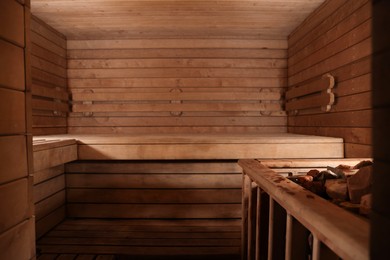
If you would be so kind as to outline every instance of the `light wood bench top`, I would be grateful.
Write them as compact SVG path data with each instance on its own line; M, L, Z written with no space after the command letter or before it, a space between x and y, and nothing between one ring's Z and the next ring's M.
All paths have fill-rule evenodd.
M221 135L217 134L213 135L169 135L165 134L151 135L100 135L96 134L92 135L64 135L42 136L35 137L34 140L43 139L47 141L54 140L66 140L73 139L77 141L78 145L78 152L79 160L160 160L223 159L233 159L254 158L273 159L296 158L344 158L343 141L341 138L301 135L284 133L280 134L271 134Z

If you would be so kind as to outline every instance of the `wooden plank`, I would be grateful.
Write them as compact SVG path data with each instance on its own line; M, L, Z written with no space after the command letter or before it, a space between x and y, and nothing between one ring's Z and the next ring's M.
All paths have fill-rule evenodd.
M69 203L67 206L68 217L75 217L112 218L240 218L241 214L241 208L240 204L180 204L182 205L168 204L163 205L155 204L77 204Z
M213 116L195 117L182 117L176 118L171 117L100 117L68 118L68 125L71 127L105 127L109 126L113 127L134 126L152 126L156 127L161 126L175 126L177 125L181 127L202 126L257 126L261 127L274 126L286 126L286 117L217 117Z
M66 177L67 188L124 188L128 189L131 188L140 189L144 188L161 189L171 188L173 187L178 189L183 188L202 188L215 189L232 188L232 189L240 187L240 178L239 174L160 174L156 175L152 174L144 175L146 174L94 174L91 173L87 174L67 174Z
M350 143L346 143L345 146L345 151L346 157L350 158L361 157L372 157L373 155L373 146L371 145L358 144Z
M262 48L240 49L219 48L213 49L208 48L190 49L161 49L157 48L155 49L119 49L85 50L68 50L67 55L69 61L80 59L119 59L162 58L211 58L218 59L222 58L253 59L283 59L287 58L287 50L283 49L260 49Z
M36 44L50 51L59 55L60 56L65 58L66 56L66 49L59 46L55 44L41 35L33 31L31 31L31 39L32 43Z
M209 134L213 133L228 134L258 134L281 133L286 133L287 131L286 126L274 127L265 127L261 126L257 127L244 126L202 127L193 126L187 127L175 127L159 127L157 132L164 134ZM96 134L156 134L156 128L147 126L141 127L88 127L84 126L82 127L68 127L68 132L74 134L89 134L92 132ZM61 134L64 132L60 132L62 128L58 130L55 127L52 131L52 134ZM34 134L40 135L45 134L50 134L47 132L38 131L36 128ZM47 131L47 128L44 129Z
M31 217L31 219L24 221L18 225L1 234L0 235L0 259L32 259L35 255L34 225L34 221Z
M39 127L45 127L43 128L50 127L64 127L64 129L67 125L67 121L65 115L60 117L56 116L35 116L33 113L33 126L34 128Z
M207 100L214 101L221 100L225 101L244 100L281 100L281 93L276 91L264 92L256 91L258 92L244 92L240 93L228 92L222 93L204 92L206 93L198 92L199 93L193 92L188 93L186 92L180 92L158 93L156 96L156 93L110 93L72 93L72 101L110 101L151 100L163 100L167 101L176 100L181 100L185 101L192 100Z
M33 96L36 96L50 98L62 100L66 100L65 101L69 99L69 95L67 91L65 89L61 88L54 88L36 84L33 84L32 87L32 92Z
M287 41L283 40L226 40L220 39L214 40L192 39L163 39L159 40L149 39L138 39L136 40L89 40L85 41L79 40L68 40L68 49L72 50L75 49L118 49L133 48L135 49L140 48L144 49L157 48L239 48L237 49L246 48L256 48L279 49L287 49Z
M63 191L58 192L47 198L35 204L35 212L36 220L38 221L49 214L62 206L64 206L66 202L65 195L65 190L61 190Z
M319 114L315 116L311 115L305 116L307 115L291 117L288 119L289 125L300 126L316 127L320 126L329 127L372 127L371 121L372 117L371 110L363 110L361 111L352 111L336 113Z
M34 67L31 68L33 81L40 81L46 83L47 83L55 87L57 87L66 88L67 84L67 80L64 78L54 75L42 70L40 70Z
M61 67L66 69L67 65L67 61L66 61L65 57L62 57L32 42L31 47L31 54L42 59L49 61Z
M168 190L156 189L150 190L142 189L144 190L114 189L74 189L72 188L67 190L67 202L70 203L181 203L240 203L241 199L241 189L221 189L215 190L201 189L191 190L185 189L181 190L177 189L173 190Z
M372 128L348 127L298 127L300 126L295 127L291 126L293 127L289 127L290 131L295 133L302 134L314 135L325 136L330 136L343 138L344 142L351 143L368 144L372 144Z
M197 161L193 162L169 161L159 162L161 161L135 162L123 162L119 163L115 162L84 162L79 161L66 164L66 173L125 173L129 174L134 173L156 174L169 173L189 173L193 174L198 173L215 173L213 174L222 173L241 173L241 168L237 165L235 160L231 161L222 161Z
M65 206L63 206L40 220L36 222L35 228L36 230L36 237L37 239L41 237L65 219ZM55 253L60 253L58 252L52 252Z
M7 134L22 133L26 131L25 106L25 96L23 92L1 88L0 89L0 95L3 99L3 102L0 103L0 113L2 116L0 120L0 134Z
M0 214L0 233L2 233L8 229L20 223L25 220L29 217L28 183L26 178L6 184L0 186L0 197L4 199L2 201L0 204L0 212L7 212L7 214Z
M154 58L150 59L114 59L88 59L68 60L68 69L91 69L93 68L98 69L105 68L109 69L120 68L162 68L160 67L169 68L208 68L206 67L215 68L287 68L287 61L284 59L229 59L209 59L211 58L203 59L183 59L185 58L177 59L158 59Z
M63 164L77 159L77 149L76 145L66 145L68 146L59 147L52 149L45 150L34 152L34 171L37 171L45 169ZM52 158L48 162L47 158Z
M58 176L53 178L47 181L34 186L34 201L35 203L39 202L48 197L60 191L65 189L65 177L64 175L60 175Z
M84 160L116 160L147 159L151 160L156 159L227 159L254 158L336 158L343 157L343 151L342 144L327 144L320 143L316 144L288 144L284 145L272 144L224 144L217 144L213 145L207 144L188 145L184 144L180 145L176 145L172 144L168 145L80 145L78 150L79 154L79 159ZM160 151L164 151L163 155Z
M67 47L66 44L66 37L53 28L49 26L44 22L37 17L33 15L31 18L31 30L43 36L52 42L66 50Z
M45 60L38 57L34 55L32 55L31 58L31 65L36 68L53 74L60 77L65 78L67 77L67 73L66 68L64 68L50 61Z
M68 112L69 110L69 104L64 102L54 100L50 101L47 100L34 98L32 101L32 105L34 109L39 110L50 110Z
M286 69L247 69L233 68L235 69L227 68L174 68L152 68L150 69L139 68L135 69L67 69L69 79L70 78L82 79L87 78L95 79L93 78L173 78L177 77L184 78L197 78L195 77L204 78L222 78L227 77L234 78L241 77L256 78L267 77L271 78L276 77L286 77L287 72Z
M247 87L261 87L274 88L285 87L287 84L287 80L283 78L253 78L249 79L245 78L226 78L228 77L220 78L181 78L176 77L172 78L136 78L128 79L124 78L118 79L113 78L107 79L76 79L68 78L68 84L70 89L77 88L92 88L96 89L98 88L133 87L140 87L144 88L151 87L164 87L173 88L180 87L178 88L195 87L238 87L242 88Z
M21 160L21 158L27 158L26 145L26 137L21 135L17 136L0 136L0 147L3 147L0 150L0 184L8 182L22 178L27 176L28 169L26 160Z
M2 72L0 75L0 84L1 86L19 90L25 90L25 85L24 70L25 72L24 63L24 53L23 48L19 47L0 39L0 55L2 58L0 61L0 68Z
M238 246L240 240L238 239L197 239L184 239L186 238L178 239L136 239L128 238L130 239L107 238L101 238L97 237L93 238L56 238L52 237L50 238L43 238L40 240L40 244L51 245L59 244L64 245L103 245L117 245L119 244L123 246L169 246L173 247L192 246Z
M150 112L169 111L173 112L190 111L278 111L282 110L280 104L276 103L270 103L266 104L258 103L222 103L198 102L196 103L187 103L177 104L173 103L169 104L158 104L160 103L152 104L126 104L128 103L122 104L73 104L72 109L73 112L108 112L112 111L135 112Z
M40 260L54 260L56 259L58 255L56 254L42 254L38 256L37 259Z
M288 111L305 109L312 108L319 108L320 111L322 107L326 108L330 103L331 105L334 101L334 95L330 94L326 92L321 92L321 93L317 95L313 95L305 97L300 98L295 100L288 101L286 104L286 110Z
M65 170L64 165L61 165L57 166L42 170L34 172L34 185L38 184L47 180L58 176L59 175L64 174Z
M223 259L227 259L226 256L232 255L237 258L239 254L239 247L153 247L153 251L150 247L140 247L118 246L104 246L106 247L98 246L75 246L69 245L65 246L57 245L41 245L40 248L43 252L48 253L67 253L71 252L79 254L119 254L132 256L133 255L144 255L183 256L188 256L211 255L215 258L221 255Z
M12 0L5 0L0 2L0 24L6 25L8 26L1 26L0 31L0 37L16 44L24 48L25 41L24 43L24 13L23 6ZM3 54L0 56L4 57Z

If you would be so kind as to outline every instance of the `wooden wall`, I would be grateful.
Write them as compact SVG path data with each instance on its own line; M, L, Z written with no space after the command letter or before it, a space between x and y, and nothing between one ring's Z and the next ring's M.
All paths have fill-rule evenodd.
M286 85L286 55L287 42L283 40L191 39L135 39L131 40L68 40L68 81L73 101L72 112L68 121L69 133L206 133L235 133L286 132L286 118L282 109L280 93Z
M32 16L31 23L31 32L32 50L31 54L32 78L33 83L32 87L33 101L32 99L33 117L33 135L52 134L63 134L67 132L67 122L66 117L69 110L68 100L69 96L67 92L66 51L66 38L61 34L34 16Z
M29 23L30 11L28 1L1 0L0 5L0 112L0 231L0 259L31 259L35 257L34 224L32 195L32 147L30 103L31 99L31 86L29 70Z
M336 97L336 102L330 112L310 111L301 113L296 116L291 115L288 119L288 131L292 133L311 134L344 138L345 144L345 157L372 157L372 145L371 134L372 130L371 115L372 110L371 95L371 55L372 51L371 42L371 0L352 0L346 1L328 0L299 26L289 37L288 64L288 87L295 87L316 80L326 73L332 74L336 79L336 86L334 90Z

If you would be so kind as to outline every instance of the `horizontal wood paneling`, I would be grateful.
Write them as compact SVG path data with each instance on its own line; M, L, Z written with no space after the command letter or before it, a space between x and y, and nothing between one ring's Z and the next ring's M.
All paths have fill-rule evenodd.
M33 131L34 135L52 134L61 134L66 133L66 116L69 110L69 95L67 89L66 52L66 38L61 34L33 15L31 22L31 29L32 53L31 57L32 77L33 82L32 89L33 101L32 99L33 115Z
M372 157L372 140L371 135L372 129L371 58L372 51L371 36L372 31L371 8L371 2L367 0L349 1L341 1L329 0L316 12L322 16L312 14L289 38L289 44L288 75L289 87L299 86L314 81L324 74L329 73L335 77L336 85L333 91L336 96L336 101L329 113L316 110L308 110L288 117L288 131L293 133L306 134L313 134L345 138L345 157Z
M67 197L68 202L67 207L69 216L89 218L99 217L116 218L142 218L146 219L155 218L236 218L240 218L241 190L241 178L240 171L234 161L188 161L184 162L176 161L158 161L140 162L134 161L104 162L87 162L81 161L68 164L66 168L67 175L66 180L68 192Z
M51 141L35 137L34 140L33 150L34 166L34 190L33 188L34 197L36 222L36 237L39 238L55 226L65 219L65 205L66 201L65 188L66 190L64 168L65 170L65 163L76 160L77 158L77 149L75 140L57 140Z
M69 84L73 99L72 112L68 121L69 133L137 133L141 132L204 133L217 131L221 133L260 132L286 132L286 121L281 104L281 96L286 85L286 42L282 40L197 39L131 39L125 40L72 40L68 42L68 70Z

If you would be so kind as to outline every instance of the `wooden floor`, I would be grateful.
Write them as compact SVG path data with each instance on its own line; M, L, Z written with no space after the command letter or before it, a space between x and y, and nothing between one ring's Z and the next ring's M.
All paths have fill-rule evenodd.
M38 259L112 259L240 259L241 230L240 220L233 220L219 221L205 219L201 220L109 220L87 219L68 219L63 222L37 241Z

